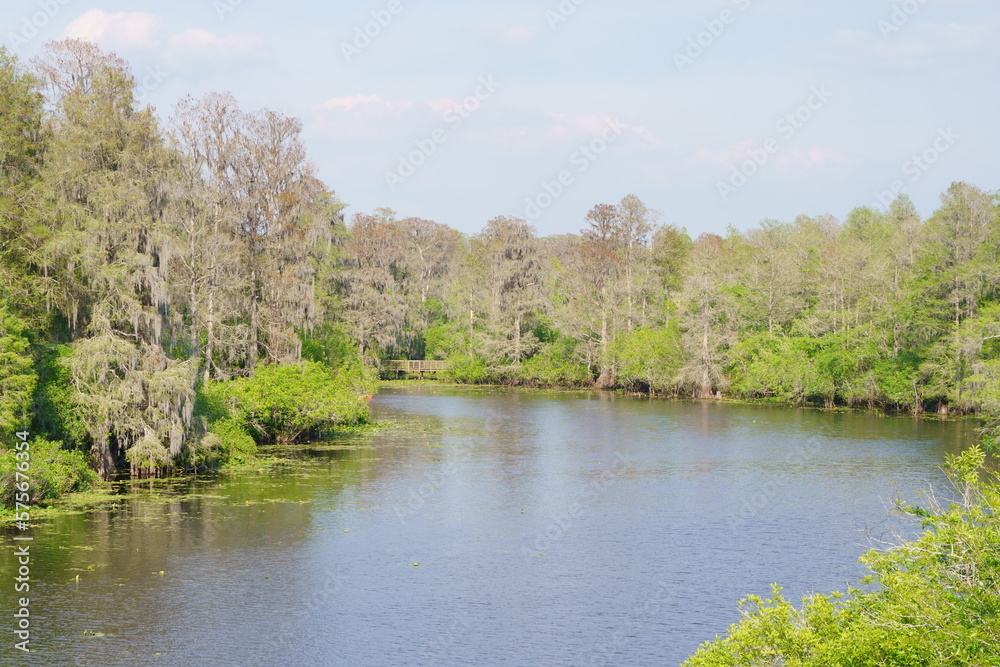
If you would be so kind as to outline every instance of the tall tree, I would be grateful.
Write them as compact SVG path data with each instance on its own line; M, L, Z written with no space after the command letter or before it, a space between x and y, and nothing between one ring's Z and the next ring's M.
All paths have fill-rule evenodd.
M43 171L52 235L43 249L43 263L55 280L49 285L53 300L67 315L76 339L70 361L82 418L93 440L93 453L101 476L110 477L123 456L136 474L154 474L181 452L191 422L196 361L169 359L160 344L169 307L168 270L172 244L164 219L169 168L167 154L151 109L138 109L134 95L135 82L125 62L87 42L69 40L49 45L35 64L50 86L54 111L52 147Z
M733 279L735 254L720 236L704 233L695 242L688 260L689 271L685 281L682 299L684 306L682 321L683 340L689 360L682 370L683 376L696 398L711 398L728 383L724 370L727 350L735 341L735 304L730 286Z
M0 296L24 313L42 311L43 300L39 298L38 281L33 274L33 260L45 237L45 229L39 225L32 195L38 183L46 142L43 120L43 100L38 79L24 70L16 58L0 46Z
M541 265L536 231L524 219L501 216L490 220L481 233L472 239L471 252L481 258L486 282L484 293L489 296L485 305L488 343L492 349L491 356L505 359L516 365L531 352L537 342L531 332L532 318L542 309L541 294Z

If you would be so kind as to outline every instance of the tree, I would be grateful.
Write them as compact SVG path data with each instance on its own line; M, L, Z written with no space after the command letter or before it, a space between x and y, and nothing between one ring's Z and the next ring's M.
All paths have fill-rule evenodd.
M734 254L726 245L725 241L717 235L703 234L696 240L689 257L689 270L681 298L683 305L681 326L688 360L682 370L682 376L697 398L710 398L729 382L724 371L727 348L736 340L734 323L735 307L734 299L729 287L732 277Z
M393 216L384 211L381 216L356 214L349 229L349 235L346 239L344 257L345 267L340 279L342 314L362 355L372 351L390 348L398 343L405 329L406 315L405 291L400 281L405 269L401 231Z
M532 319L541 309L541 266L536 231L524 219L501 216L490 220L481 233L472 238L470 252L481 259L482 271L478 277L486 282L478 287L478 292L487 300L481 305L485 311L485 332L490 357L495 360L506 360L516 365L532 352L537 342L532 332Z
M24 322L12 314L4 304L0 303L0 398L0 442L7 443L13 442L13 434L18 431L27 430L37 378Z
M38 183L47 139L43 123L43 98L40 92L41 81L23 69L16 58L0 46L0 172L0 295L24 313L42 313L44 303L33 263L38 249L44 241L46 231L39 224L32 194Z
M997 282L998 225L995 196L965 183L953 183L942 197L942 206L927 223L923 245L917 259L921 274L921 297L931 304L935 315L942 322L949 322L957 327L963 319L975 315L981 297L993 291Z
M172 243L163 219L169 170L167 154L151 109L137 109L134 96L135 84L125 62L84 41L70 40L49 45L36 64L53 91L52 147L43 171L47 213L50 217L51 235L41 252L52 300L67 315L75 340L70 361L81 416L88 429L99 474L108 479L124 455L135 474L154 474L181 452L191 421L194 393L194 362L168 358L160 344L169 307L168 270Z

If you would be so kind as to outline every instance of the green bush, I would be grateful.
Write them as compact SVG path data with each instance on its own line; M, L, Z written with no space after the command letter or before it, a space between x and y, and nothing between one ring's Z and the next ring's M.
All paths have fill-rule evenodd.
M517 378L528 384L545 385L580 385L589 383L593 379L589 369L575 357L576 340L562 337L549 344L543 344L539 352L522 363L516 372Z
M90 438L86 427L79 415L71 373L63 361L72 354L72 348L65 345L58 345L43 349L40 356L39 371L39 385L35 400L35 420L37 430L54 439L61 440L67 448L84 450L89 448Z
M61 443L36 437L27 451L29 485L30 489L30 503L35 504L54 500L67 493L87 490L98 481L97 475L89 467L85 456L81 452L63 449ZM13 508L16 500L17 464L25 458L18 459L18 453L14 447L0 452L0 502L4 508Z
M460 358L467 353L473 347L467 330L453 323L449 324L440 324L429 328L423 333L424 349L424 355L426 359L441 359Z
M919 522L927 530L915 541L903 541L888 550L868 552L861 560L874 572L846 597L838 593L808 597L800 610L783 598L777 585L769 599L751 596L741 602L742 621L730 628L727 636L706 644L684 664L688 667L729 667L733 665L784 665L788 667L826 667L832 665L910 667L1000 665L1000 477L984 471L985 453L974 447L958 457L949 457L946 469L951 485L947 502L929 494L923 507L899 504L899 514Z
M340 368L350 363L358 357L358 345L343 328L337 325L325 324L308 334L300 333L300 339L302 343L302 357L306 360L324 364L331 368Z
M366 423L369 417L369 408L366 396L375 392L376 382L371 372L363 369L360 363L350 364L336 371L316 362L305 362L301 365L269 366L259 369L253 377L209 385L202 389L204 409L208 417L210 432L218 437L219 441L208 440L230 454L249 455L251 451L247 442L238 432L243 431L259 443L277 442L285 444L308 438L321 438L338 425Z
M641 328L622 335L613 343L612 354L618 368L618 381L625 386L632 388L642 388L654 393L676 390L681 369L686 360L681 333L675 324L664 328Z
M37 378L24 322L9 312L5 305L0 304L0 438L4 442L9 442L12 434L27 425Z
M444 374L445 378L453 382L467 384L485 384L494 379L484 360L469 356L458 356L449 359L449 369Z

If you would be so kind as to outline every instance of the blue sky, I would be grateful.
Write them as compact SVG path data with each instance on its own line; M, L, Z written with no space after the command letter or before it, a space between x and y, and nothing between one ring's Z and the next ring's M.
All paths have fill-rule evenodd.
M511 0L491 3L432 0L267 3L262 0L183 0L173 3L84 0L7 0L0 9L0 40L24 59L32 58L46 41L66 36L88 37L131 61L147 102L168 118L178 98L228 89L249 109L267 107L302 117L311 154L324 181L350 206L348 214L384 206L474 233L495 215L527 216L543 235L578 231L589 208L633 193L693 234L754 227L764 218L791 220L800 214L845 216L853 207L887 201L892 191L905 191L928 216L951 181L964 180L991 190L1000 187L996 165L1000 140L997 125L1000 6L995 0L845 0L836 3L807 0L617 0Z

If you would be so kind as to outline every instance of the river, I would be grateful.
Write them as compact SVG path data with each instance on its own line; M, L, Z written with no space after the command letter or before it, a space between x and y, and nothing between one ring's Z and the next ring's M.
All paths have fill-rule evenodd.
M775 407L663 401L607 394L454 388L428 384L384 389L373 401L374 415L388 426L302 450L297 463L231 477L133 485L115 506L56 517L38 526L32 549L32 657L24 662L4 646L5 664L114 666L407 665L675 665L738 618L737 601L748 593L765 595L779 581L793 600L812 591L842 590L865 572L856 560L867 548L866 526L880 532L891 500L941 482L940 462L975 441L974 428L966 423ZM5 573L15 570L9 538L2 555Z

